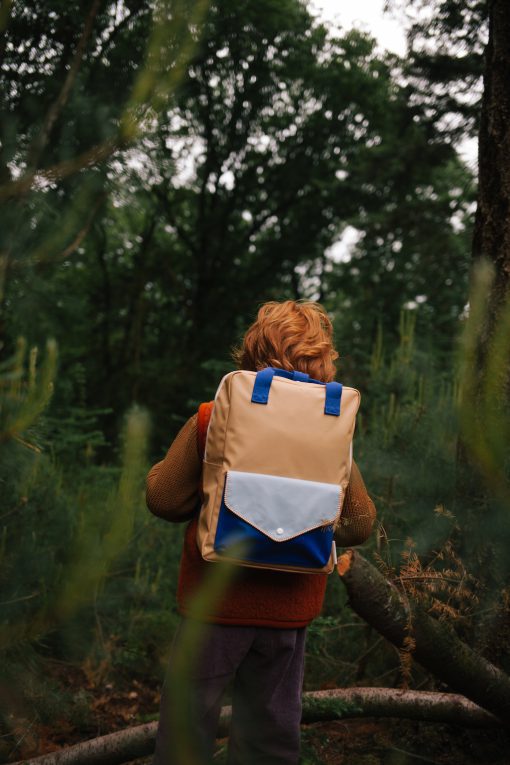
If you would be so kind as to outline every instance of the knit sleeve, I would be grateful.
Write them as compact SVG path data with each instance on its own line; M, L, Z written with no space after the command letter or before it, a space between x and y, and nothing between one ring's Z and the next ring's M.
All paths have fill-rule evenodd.
M369 537L376 515L376 509L368 494L361 473L353 460L349 484L346 490L344 502L339 524L335 532L335 539L338 545L345 547L357 545L363 543Z
M155 464L148 473L146 483L146 500L149 510L155 515L169 521L176 522L187 520L191 517L196 509L199 498L199 488L202 466L198 452L197 437L197 415L195 414L183 426L168 450L163 460Z

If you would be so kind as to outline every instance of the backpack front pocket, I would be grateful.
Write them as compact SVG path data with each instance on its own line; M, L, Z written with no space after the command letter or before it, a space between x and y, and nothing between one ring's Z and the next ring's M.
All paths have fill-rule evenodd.
M308 570L321 570L327 565L331 555L334 533L334 526L339 517L341 502L341 487L336 484L330 484L285 477L229 470L226 475L222 500L219 512L214 545L215 552L222 557L229 558L229 551L234 545L242 544L242 560L256 565Z

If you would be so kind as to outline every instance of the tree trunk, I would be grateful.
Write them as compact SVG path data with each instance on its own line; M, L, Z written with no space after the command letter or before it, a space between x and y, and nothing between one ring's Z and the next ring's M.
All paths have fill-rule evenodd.
M484 86L479 135L479 187L472 249L474 269L470 299L470 316L464 336L464 374L460 420L461 432L458 445L456 494L454 511L462 520L458 534L457 549L463 559L469 561L470 571L482 584L485 615L476 626L475 639L484 644L494 631L492 614L496 612L501 590L510 572L508 568L503 573L497 559L504 560L506 546L499 532L506 520L494 511L494 496L504 506L510 502L507 460L507 446L510 433L508 406L510 399L510 44L510 3L506 0L488 0L489 36L485 53ZM493 281L480 265L489 263L493 271Z
M490 320L487 329L489 336L498 311L508 291L510 283L510 44L510 3L506 0L489 0L489 38L486 50L483 99L479 138L479 190L473 242L473 255L475 259L482 257L487 259L495 266L495 279L490 304Z
M350 550L339 558L338 571L349 595L349 602L354 611L400 649L409 650L412 646L412 655L423 667L429 670L454 690L461 693L505 722L510 721L510 678L501 670L486 660L465 643L459 639L450 626L431 617L410 601L371 564L358 553Z
M463 384L464 400L463 420L469 420L459 455L466 488L459 496L460 503L474 493L472 505L485 506L484 489L476 486L477 474L480 469L491 487L497 490L496 480L490 481L490 476L501 472L501 466L493 463L502 461L493 449L498 437L490 431L508 426L507 404L510 398L510 366L508 337L510 332L510 39L510 3L506 0L489 0L489 38L485 53L484 88L480 123L478 164L479 184L472 250L474 268L470 301L470 329L465 338L467 373ZM492 281L477 265L489 263L493 271ZM470 455L477 470L471 470ZM506 481L500 476L499 484Z
M366 716L414 719L433 722L459 724L471 727L496 727L501 724L495 717L461 696L452 694L415 691L403 691L385 688L350 688L304 693L302 723L312 723ZM157 722L152 722L100 737L29 760L20 761L14 765L25 763L32 765L118 765L153 754ZM223 707L217 736L222 737L227 735L231 716L231 707Z

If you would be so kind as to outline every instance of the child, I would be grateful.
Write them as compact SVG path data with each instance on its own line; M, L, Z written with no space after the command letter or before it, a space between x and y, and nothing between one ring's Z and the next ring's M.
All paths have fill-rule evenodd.
M194 719L206 762L211 761L223 693L228 683L233 680L232 716L229 739L229 765L297 765L299 757L301 702L306 627L321 611L327 579L327 574L289 573L239 567L234 580L229 583L220 603L202 616L207 625L202 650L196 662L193 681ZM211 565L202 559L196 544L196 537L202 462L208 425L214 402L203 404L182 428L162 461L153 466L147 477L147 505L153 514L173 522L188 520L181 562L177 595L179 611L186 622L190 600L210 573ZM332 324L324 309L318 303L289 301L280 303L272 302L263 305L235 355L239 368L255 371L268 366L305 372L312 378L325 382L333 381L335 374L334 360L338 357L332 343ZM354 460L335 539L340 546L351 546L364 542L369 535L375 518L375 508L366 490ZM165 682L162 693L160 720L156 742L154 765L188 765L176 756ZM182 631L179 627L172 651L176 653Z

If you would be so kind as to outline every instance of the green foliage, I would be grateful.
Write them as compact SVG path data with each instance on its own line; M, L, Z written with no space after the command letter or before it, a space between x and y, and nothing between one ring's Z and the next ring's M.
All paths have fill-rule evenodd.
M0 514L0 580L2 607L2 624L25 619L32 610L34 602L44 602L48 592L59 577L58 530L54 523L55 518L62 509L59 473L42 457L37 420L50 398L55 377L56 347L54 343L48 343L46 356L41 368L37 369L37 348L31 349L27 363L25 342L19 339L17 353L1 365L0 372L0 484L2 488L2 510ZM56 561L51 574L46 578L48 559ZM43 507L52 508L49 515L43 511Z
M409 55L405 70L413 97L431 112L441 116L441 133L449 135L455 143L468 136L477 136L482 88L483 58L488 35L489 4L483 0L400 0L386 0L390 9L403 12L407 15Z
M464 638L506 668L505 648L509 638L503 617L508 605L508 438L507 398L509 359L508 302L502 309L483 364L480 368L479 334L485 325L492 271L485 265L475 279L469 314L457 356L447 373L428 348L423 350L415 337L416 315L409 311L401 314L398 347L391 347L379 327L362 392L362 404L353 451L378 511L376 530L363 552L372 557L385 574L430 613L453 622ZM348 686L364 678L393 678L393 682L400 682L398 663L385 644L378 644L375 635L354 618L345 603L345 594L336 581L329 584L323 616L310 627L307 658L309 675L316 681ZM459 460L459 443L470 457L466 464Z
M53 382L56 366L56 345L54 341L48 342L45 362L39 373L39 380L36 371L38 349L35 347L31 349L28 361L28 373L25 380L26 344L23 338L18 339L16 353L0 365L0 394L1 398L0 419L0 447L13 440L23 443L28 447L37 451L37 446L23 441L23 436L29 431L31 426L48 404L53 390Z
M446 516L434 516L434 509L439 506L452 510L455 490L455 471L458 428L456 410L458 387L454 369L449 374L439 370L432 356L416 347L414 336L415 319L411 312L401 315L399 346L384 358L383 341L379 335L371 360L371 374L366 387L369 410L365 408L356 443L360 462L369 479L370 490L376 498L379 522L385 531L380 531L393 543L386 548L398 556L405 540L409 535L418 542L420 550L430 552L452 528Z
M434 582L434 592L440 603L447 602L450 594L442 593L436 579L438 572L454 567L449 545L457 540L458 528L465 518L455 507L459 385L454 367L447 373L429 350L422 349L415 336L416 314L412 310L401 313L398 331L400 339L396 348L379 327L362 386L362 402L354 442L354 456L377 509L376 526L371 537L361 550L363 554L373 558L388 577L400 583L403 576L407 593L414 592L424 607L430 607L425 594L430 580ZM401 683L402 673L397 653L371 629L354 615L346 602L345 589L336 577L328 585L323 615L310 626L307 647L307 687L316 688L331 683L339 687L363 683L367 677L371 684ZM408 550L421 561L422 570L410 571ZM472 602L463 601L459 608L465 615L471 612ZM414 668L415 677L420 678L419 671ZM405 584L405 576L409 576L409 585Z
M372 160L373 176L380 172L384 177L385 191L377 210L363 211L352 222L361 236L349 256L334 265L325 277L326 304L335 318L336 335L340 352L345 351L355 363L358 378L361 366L366 369L369 355L379 327L396 343L400 312L404 309L414 310L416 317L416 330L421 342L445 369L451 368L453 339L457 334L467 295L470 258L471 214L475 191L473 182L457 159L438 160L445 148L435 144L415 126L410 113L401 114L402 126L381 144L378 158ZM407 130L406 148L402 147L401 130ZM388 175L388 163L396 170ZM414 159L423 156L424 162ZM414 169L409 173L410 162Z
M470 303L460 374L452 363L458 330L465 321L474 181L453 149L462 128L446 124L444 114L456 108L471 127L473 106L456 103L439 85L464 71L468 88L476 81L484 9L477 3L437 2L433 33L457 30L447 57L420 58L420 28L415 26L412 65L378 51L372 38L357 31L335 32L314 21L305 3L298 0L97 3L61 2L2 5L0 41L4 55L0 76L0 200L3 224L0 236L0 438L0 622L2 691L14 698L18 717L45 722L71 714L86 724L88 694L73 699L45 676L49 657L87 666L99 683L119 676L159 684L178 619L175 601L183 529L149 516L143 497L143 477L154 459L147 459L148 419L141 404L154 414L154 456L161 457L177 429L202 400L211 398L220 377L232 368L230 352L263 300L293 297L321 298L334 318L343 379L362 389L363 399L354 452L378 511L377 530L364 548L392 577L410 574L412 564L447 570L447 545L470 571L482 539L492 555L484 593L488 628L503 618L506 587L508 422L502 414L500 380L508 360L509 316L502 315L482 379L475 377L478 361L477 317L483 316L483 289ZM340 581L331 578L323 615L308 630L306 686L400 682L399 657L350 612ZM483 503L459 501L458 433L468 446L474 479L488 488ZM180 696L200 635L192 632L173 689ZM60 353L56 374L56 342L49 343L42 362L16 337L23 335L34 349L55 336ZM476 43L461 61L457 55L464 30L477 31ZM354 228L357 244L339 255L334 243ZM472 635L471 611L453 605L449 613L463 616L462 629Z
M479 261L473 271L469 316L461 339L460 352L461 383L460 412L461 447L459 451L457 505L463 521L461 537L462 551L485 588L486 596L499 601L504 598L510 575L507 552L510 541L510 529L507 521L510 504L510 465L508 447L510 431L509 401L510 337L510 297L509 292L496 308L489 298L495 275L493 266L486 261Z
M472 180L447 141L431 134L431 115L409 99L409 93L394 76L398 61L376 51L374 39L355 31L339 34L314 21L304 3L294 0L242 3L232 1L171 5L176 26L170 31L149 3L125 4L122 13L109 4L98 12L70 98L59 113L40 159L45 166L58 160L57 152L85 152L95 131L108 141L134 111L144 128L135 141L104 163L4 205L9 217L3 333L6 347L17 333L38 344L49 335L57 337L64 374L48 416L62 423L84 403L91 423L69 423L77 449L91 447L101 457L108 454L95 431L102 429L106 443L114 444L121 414L135 400L155 412L155 447L160 450L200 399L211 396L218 381L217 367L230 368L229 354L261 301L299 296L324 298L335 317L340 344L359 365L368 357L378 322L387 334L394 331L402 305L420 302L418 334L432 336L446 355L451 349L451 335L464 305ZM23 67L38 28L49 22L48 66L31 74L37 94L32 109L43 116L64 83L64 57L72 57L80 31L69 38L70 19L86 17L85 6L72 4L55 8L54 22L37 6L11 18L4 95L4 111L20 110L20 128L12 137L11 162L21 166L45 116L35 122L26 115L23 92L11 88L17 67ZM361 237L348 262L338 261L328 251L348 226L355 226ZM69 383L84 371L85 393ZM119 83L112 99L110 82ZM31 227L21 225L28 215Z
M2 699L0 703L0 727L2 734L0 741L0 762L11 762L19 749L19 744L35 745L37 738L32 736L32 731L37 725L52 726L58 720L67 719L71 725L76 725L86 729L90 722L90 695L83 689L76 689L68 685L64 685L51 675L41 659L39 651L26 645L15 646L2 653L2 660L0 664L0 686L2 690Z
M107 445L104 434L100 427L99 418L104 415L111 413L112 409L88 409L78 406L69 406L65 417L50 416L45 419L46 438L52 446L53 453L63 462L74 462L79 461L83 455L88 459L92 459L97 449Z
M161 682L168 647L178 619L175 608L175 592L183 529L150 517L131 473L143 474L135 469L140 451L126 448L121 481L118 489L119 470L85 463L74 466L74 473L60 471L60 501L53 515L47 511L56 504L54 494L43 495L44 479L55 490L55 467L46 462L47 475L40 480L37 488L48 524L37 528L36 543L41 550L64 551L58 570L65 585L50 575L57 570L46 554L44 575L54 618L50 631L29 632L25 650L15 655L13 646L5 654L5 683L26 662L27 650L33 651L31 669L41 698L52 692L42 681L45 654L95 666L102 681L118 676ZM455 448L458 426L459 387L456 378L438 370L428 352L420 350L414 335L415 319L413 312L401 314L399 346L391 349L380 331L371 356L370 375L363 397L365 404L355 443L355 455L378 509L379 530L365 547L365 554L376 553L402 575L401 556L410 535L415 541L414 549L426 564L469 517L453 506L455 483ZM308 636L305 687L400 682L399 657L349 610L341 584L335 576L330 582L323 616L311 625ZM6 549L14 567L22 568L21 558L14 557L33 541L25 526L19 526ZM43 721L45 714L40 702L27 689L23 698ZM13 612L13 621L38 614L30 600L22 603L25 611ZM116 526L107 510L111 505L117 513L126 512L128 520ZM200 638L199 632L188 645L188 663L193 657L193 641ZM176 693L182 693L183 676L177 676ZM59 711L71 702L61 697ZM62 526L67 512L70 519L67 530ZM445 510L439 514L433 512L439 506ZM417 681L424 678L414 669ZM25 584L16 592L23 596ZM38 455L42 469L44 455Z
M334 719L341 719L345 716L348 716L361 711L361 709L355 705L339 699L325 701L321 699L316 699L308 697L305 697L303 705L303 709L315 714L319 715L324 711L332 712L334 716Z
M490 308L489 301L490 289L494 280L494 269L488 262L480 261L474 271L469 319L462 339L462 382L461 419L464 443L492 492L506 505L510 504L508 445L510 438L510 419L507 408L509 384L510 335L510 295L503 303L498 312L494 329L489 338L484 340L482 336L487 327ZM480 342L484 342L483 355Z
M142 479L146 472L145 451L148 425L146 414L135 409L127 414L124 431L121 470L94 468L76 462L65 474L42 449L46 436L39 433L39 421L54 380L55 346L51 343L41 369L37 369L35 352L31 352L27 370L23 354L24 344L20 342L18 354L0 371L0 410L2 414L0 477L2 488L2 511L0 515L0 599L1 605L0 634L2 699L0 716L9 730L9 709L3 701L14 700L18 717L27 714L43 723L65 714L72 703L72 716L83 720L87 699L68 694L61 698L56 684L44 677L43 655L74 657L86 655L97 636L97 601L114 561L133 553L137 510L143 504ZM143 593L155 588L141 573L134 580L134 587ZM147 519L144 511L142 526Z
M207 9L204 0L188 3L172 0L115 3L77 2L37 3L28 7L16 1L2 7L0 94L0 200L3 224L0 236L0 343L4 353L11 351L17 333L39 345L47 336L56 336L63 351L62 364L73 375L73 365L80 361L85 343L82 322L88 322L90 306L79 289L70 292L68 283L62 289L53 267L63 262L65 272L105 203L109 190L106 160L138 139L147 122L167 104L182 76L183 69L196 44L193 31ZM65 325L77 352L73 353L59 330ZM116 409L115 433L122 413L127 408L123 402Z

